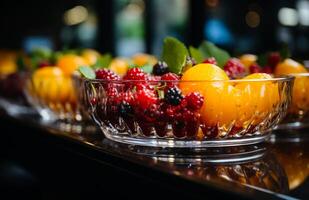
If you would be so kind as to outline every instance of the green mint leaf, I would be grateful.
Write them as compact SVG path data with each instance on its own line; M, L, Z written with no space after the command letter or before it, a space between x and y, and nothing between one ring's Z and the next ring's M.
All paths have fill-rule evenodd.
M94 64L93 68L108 68L110 64L112 61L112 55L109 53L107 53L98 58L97 62L95 63L97 64Z
M145 65L140 67L143 71L150 74L151 72L152 74L153 66L149 64L148 64Z
M226 51L216 46L212 43L207 41L204 41L199 47L198 49L201 51L205 59L206 58L213 57L215 58L217 62L219 67L223 67L230 57L229 53Z
M190 46L189 49L190 54L193 59L198 63L199 63L203 62L204 58L203 53L198 49L192 46Z
M177 39L172 37L168 37L164 39L163 49L162 56L162 60L166 62L170 71L174 73L179 74L182 72L182 69L185 64L186 60L186 57L189 56L188 50L187 49L185 45Z
M96 77L94 70L91 68L86 66L82 66L78 68L78 70L82 75L83 76L88 79L95 79Z
M258 55L257 62L259 65L263 67L266 66L268 61L267 62L267 58L268 54L265 53L263 54Z

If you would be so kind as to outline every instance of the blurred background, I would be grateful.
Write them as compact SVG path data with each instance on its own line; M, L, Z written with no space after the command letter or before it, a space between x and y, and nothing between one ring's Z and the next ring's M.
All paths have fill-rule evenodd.
M235 54L245 53L259 53L278 49L284 44L288 44L293 56L302 59L307 59L307 53L309 49L309 0L272 0L268 1L256 0L239 0L235 1L221 0L103 0L96 0L37 1L31 0L23 1L9 0L1 0L0 5L0 49L23 49L28 51L36 47L48 47L52 49L58 49L87 47L96 49L102 52L108 52L120 56L130 56L137 52L145 52L160 55L163 38L168 35L177 37L186 43L196 46L204 39L208 40L226 49Z

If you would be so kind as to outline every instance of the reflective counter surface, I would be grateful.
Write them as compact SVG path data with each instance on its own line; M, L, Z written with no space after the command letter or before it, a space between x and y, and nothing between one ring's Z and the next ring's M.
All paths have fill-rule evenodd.
M107 165L154 180L163 188L167 185L177 190L188 189L181 192L185 195L204 198L210 191L212 196L235 198L264 199L291 199L295 198L304 199L309 198L309 185L308 181L309 167L309 130L274 132L270 140L266 143L262 144L236 147L218 148L182 149L166 149L135 146L117 143L107 139L91 125L86 129L77 125L73 127L67 124L45 124L41 122L36 114L24 114L14 117L2 112L0 116L0 126L6 128L5 136L1 143L7 143L5 139L14 141L14 136L21 138L34 146L38 143L43 146L51 141L54 146L61 147L59 151L68 151L82 157L86 157L103 165ZM15 130L10 130L12 125L16 125ZM140 185L135 187L143 188L143 180ZM24 133L15 133L19 130L24 130ZM10 151L5 158L10 158ZM19 145L24 142L19 141ZM40 151L36 148L35 152ZM28 139L33 137L37 139Z

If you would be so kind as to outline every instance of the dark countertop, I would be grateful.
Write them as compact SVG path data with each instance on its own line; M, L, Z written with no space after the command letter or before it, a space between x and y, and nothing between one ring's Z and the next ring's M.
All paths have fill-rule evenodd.
M219 148L192 150L176 150L140 147L116 143L108 140L99 132L80 130L78 126L72 128L66 125L52 124L42 125L37 115L22 115L13 117L1 112L0 117L1 138L0 143L0 182L2 190L13 197L17 196L28 197L32 199L80 199L91 198L95 196L113 195L115 197L133 197L139 199L145 198L144 193L154 198L179 197L186 197L196 199L204 199L209 196L222 199L276 199L280 198L287 199L296 198L305 199L309 197L309 182L307 177L309 172L309 142L307 134L308 130L303 130L299 132L286 133L278 132L274 135L276 139L261 145L253 145L245 147Z

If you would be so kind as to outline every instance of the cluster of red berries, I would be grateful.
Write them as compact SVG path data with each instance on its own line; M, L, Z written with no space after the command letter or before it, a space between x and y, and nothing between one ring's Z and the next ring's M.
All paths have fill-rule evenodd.
M102 82L106 97L106 101L102 102L107 106L101 111L102 119L108 119L115 118L116 122L120 115L127 123L130 128L134 128L134 121L137 121L142 130L144 135L151 135L152 128L155 124L157 134L162 137L166 135L166 123L172 124L174 130L173 132L176 137L182 137L196 134L199 126L200 115L198 111L203 106L204 98L200 93L194 92L184 95L178 86L180 77L177 75L166 70L166 63L160 62L154 66L155 75L146 74L141 68L135 68L129 69L125 76L121 79L117 74L107 69L100 69L96 70L96 79L107 80L107 84Z

